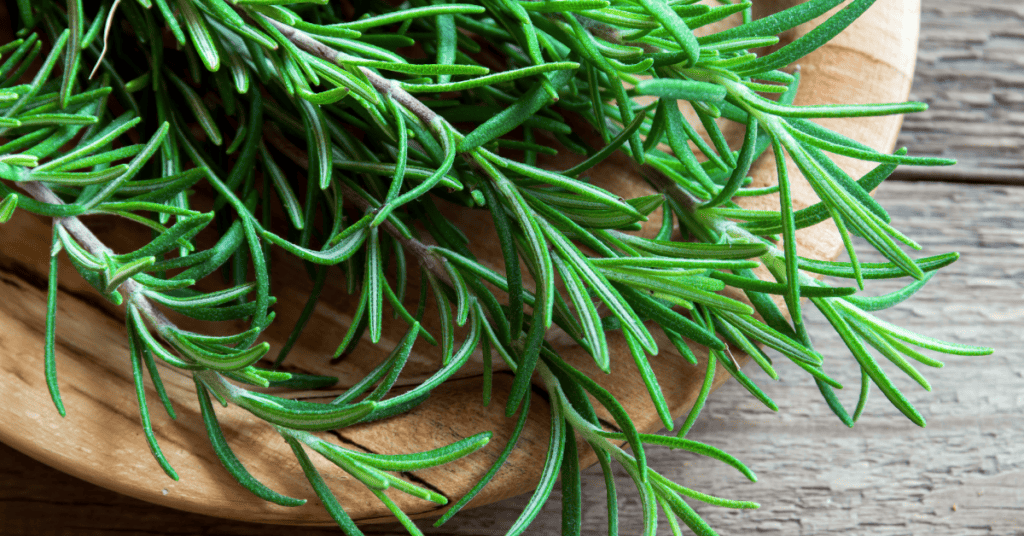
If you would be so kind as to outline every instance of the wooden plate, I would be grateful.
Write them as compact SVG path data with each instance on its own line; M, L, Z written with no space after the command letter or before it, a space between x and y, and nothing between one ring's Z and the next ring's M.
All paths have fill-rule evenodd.
M190 377L168 367L162 373L179 418L171 420L156 403L149 403L156 433L167 457L182 478L176 483L165 476L150 455L140 427L123 324L123 312L105 302L68 267L62 271L58 317L57 369L68 416L62 419L53 408L46 387L42 364L47 255L51 227L47 221L21 213L1 228L0 281L0 440L44 463L98 485L154 503L203 514L248 521L302 525L331 524L284 441L271 428L237 407L217 409L225 434L247 468L271 488L288 495L310 499L304 507L288 508L261 501L236 483L221 466L207 441ZM478 353L459 376L437 389L428 401L406 415L325 434L348 447L381 453L403 453L435 448L482 431L495 432L488 447L459 462L405 476L457 500L485 472L507 441L514 423L502 414L511 374L497 372L492 406L481 406L481 359ZM920 9L919 0L883 0L871 8L845 32L800 63L803 79L797 104L895 102L908 98L916 52ZM307 332L288 361L295 370L338 375L344 388L375 365L404 332L399 324L387 330L378 348L363 340L352 356L333 366L328 361L355 306L340 284L328 288ZM536 485L548 437L547 401L535 392L526 432L504 467L472 504L478 506L526 492ZM615 360L610 377L598 372L584 353L565 346L560 350L616 394L642 431L657 431L661 426L631 359ZM660 353L650 359L675 416L688 411L702 381L703 365L689 366L662 340ZM309 285L300 265L275 256L274 269L284 274L275 288L279 326L265 334L274 354L288 335L283 326L301 310ZM359 522L392 519L383 506L359 483L321 459L315 461L347 511ZM884 152L893 148L901 122L900 116L849 120L824 120L820 123ZM830 221L801 231L799 241L803 256L833 260L842 246ZM592 175L628 198L649 192L621 161L611 161ZM417 345L402 380L407 385L421 381L439 366L430 346ZM405 511L420 517L439 515L445 508L398 493L392 496ZM476 213L450 213L450 217L476 238L493 232ZM114 242L129 239L115 221L95 220L88 223ZM774 182L773 163L769 157L754 164L755 186ZM793 189L798 209L818 201L809 186L802 182ZM742 198L745 207L777 210L777 198ZM871 168L871 164L841 159L840 164L855 178ZM628 355L622 340L608 337L614 356ZM760 2L757 8L777 10L790 2ZM581 449L584 467L596 461L587 449ZM783 37L790 40L806 30L800 27ZM148 389L149 401L157 401L155 392ZM723 370L716 383L727 377Z

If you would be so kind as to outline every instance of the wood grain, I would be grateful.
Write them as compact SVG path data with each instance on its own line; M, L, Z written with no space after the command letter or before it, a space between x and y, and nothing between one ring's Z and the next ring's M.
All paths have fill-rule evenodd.
M1018 0L924 0L922 4L921 41L911 99L925 102L931 107L927 112L907 116L897 145L910 147L911 152L959 159L961 165L938 169L904 167L897 170L895 177L908 179L972 181L1024 184L1024 77L1024 5Z
M1016 210L1024 200L1019 189L924 183L912 185L889 183L878 194L899 227L925 243L929 254L957 248L965 257L929 286L913 300L885 313L887 318L929 334L946 337L960 314L968 328L956 333L962 342L989 343L1001 350L993 357L950 360L943 371L926 371L934 386L933 394L918 393L908 382L901 383L930 420L925 431L902 422L877 392L861 425L847 433L821 404L799 405L816 397L813 385L784 378L779 384L754 376L783 409L777 416L753 404L742 389L730 382L715 395L694 437L722 447L749 463L762 479L759 484L749 484L730 470L661 450L652 454L652 465L682 483L727 497L761 501L762 510L738 513L709 507L699 510L723 535L756 531L786 534L1021 534L1022 500L1014 485L1021 475L1021 379L1022 270L1015 254L1024 243L1023 224ZM899 143L919 152L958 156L963 163L951 172L899 172L901 178L1013 182L1023 162L1017 137L1022 103L1020 74L1019 2L924 0L918 69L912 98L933 104L930 112L907 118ZM0 534L107 534L114 531L145 534L278 534L282 528L223 520L156 506L111 492L53 470L4 446L0 448ZM464 513L432 535L501 534L526 502L523 496ZM589 503L584 513L585 533L599 533L603 522L601 480L592 469L584 481ZM624 532L637 525L639 512L625 475L619 475ZM531 530L538 535L559 532L558 502L552 501ZM837 341L829 341L819 319L813 335L824 353L845 359ZM289 528L287 534L338 534L331 529ZM370 527L369 534L404 534L394 525ZM836 368L837 379L856 386L857 377ZM835 468L828 474L815 471L815 461ZM946 116L927 116L946 106Z
M821 403L805 403L815 399L815 385L791 374L779 384L759 376L769 395L786 398L777 416L743 399L732 384L723 389L738 395L717 397L696 437L722 447L755 467L765 484L748 485L701 460L685 470L687 481L695 486L714 486L716 493L759 501L767 508L735 515L711 507L699 510L725 534L739 534L742 529L778 530L780 534L926 534L939 535L1020 534L1024 531L1024 496L1019 492L1024 460L1024 430L1020 425L1024 410L1024 273L1019 256L1024 240L1024 217L1018 209L1024 201L1024 188L899 182L884 184L876 197L891 212L895 226L920 240L926 255L959 250L962 260L941 271L915 298L880 314L882 318L925 334L957 342L993 346L997 352L987 357L945 357L946 368L922 370L934 387L930 394L897 372L889 373L929 422L924 430L909 423L875 390L861 423L846 431ZM820 318L816 319L815 343L827 357L826 370L854 391L860 380L847 350ZM899 289L898 282L876 283L872 295ZM852 405L857 392L844 392L842 398Z
M912 299L879 314L882 318L921 333L961 343L990 345L997 350L991 357L945 357L944 369L919 368L932 383L932 393L926 392L890 366L882 365L929 422L923 430L906 420L875 389L862 419L852 430L843 427L821 400L814 383L782 357L776 359L782 379L776 383L751 366L750 375L781 407L777 415L759 404L734 381L718 390L690 437L719 447L743 460L759 475L759 483L751 483L724 464L663 449L650 452L651 467L681 484L724 497L760 502L760 510L736 511L701 505L696 509L721 534L771 533L786 535L907 535L958 536L1024 534L1024 427L1024 329L1024 271L1019 252L1024 242L1024 188L920 182L894 182L883 185L875 197L890 211L895 227L920 240L926 255L958 250L962 260L943 270ZM852 407L860 379L847 349L818 314L808 318L812 339L826 358L826 371L849 388L840 397ZM461 514L457 522L430 534L499 536L525 503L526 496ZM598 471L589 470L585 477L584 534L601 534L604 527L603 481ZM638 534L641 515L627 474L617 474L623 533ZM560 521L557 494L532 529L538 534L558 534ZM898 282L873 281L869 294L880 294L901 288ZM404 533L394 526L375 535L397 536ZM864 255L867 262L878 262L881 257ZM666 526L658 534L671 534Z
M860 424L847 431L818 399L815 386L794 366L780 364L781 381L774 382L751 368L751 375L780 406L778 415L762 407L734 382L726 383L711 400L691 437L725 449L751 466L761 480L752 484L722 464L657 448L649 453L652 467L682 484L727 497L761 502L762 509L740 512L699 505L698 510L722 535L761 532L791 535L845 534L962 536L1024 534L1024 501L1018 484L1024 476L1024 349L1024 270L1019 257L1024 241L1024 188L925 182L889 182L876 195L890 211L895 226L921 241L926 255L959 250L962 260L945 269L912 299L880 314L883 318L922 333L970 344L987 344L997 348L993 356L945 359L946 368L922 370L934 388L930 394L895 373L895 381L929 421L923 430L906 421L875 390ZM203 534L209 536L280 534L280 527L222 520L153 505L91 485L49 468L9 448L0 446L0 534L93 536L117 531L135 534ZM429 535L502 535L529 497L521 496L462 513L439 530L420 522ZM809 330L817 346L828 358L826 370L854 390L859 381L848 354L820 317L810 316ZM604 525L603 482L593 468L585 473L584 534L600 534ZM627 475L618 474L623 532L630 535L639 524L639 510ZM531 529L533 534L557 534L560 521L556 494ZM405 533L396 525L367 526L367 535L396 536ZM286 533L298 536L338 534L330 529L293 527ZM891 292L898 286L876 282L871 293ZM856 392L842 392L842 400L852 404Z
M0 268L10 301L0 309L0 324L8 327L0 336L0 370L13 381L0 394L0 439L30 456L89 481L135 497L189 511L249 521L311 525L333 523L312 494L288 448L271 428L235 405L218 411L218 420L246 468L272 489L310 501L292 509L262 501L242 489L221 467L206 440L190 377L177 371L164 376L167 389L180 414L177 422L154 410L156 435L182 479L174 483L157 471L137 427L131 376L123 361L126 348L118 310L99 306L85 289L63 287L57 355L59 377L75 379L64 393L66 406L78 409L65 419L37 408L50 407L42 370L34 356L42 355L43 292L39 284L47 265L47 224L21 213L4 228L8 237L22 241L0 253ZM804 59L800 103L881 102L905 99L912 76L919 4L917 0L900 0L872 8L839 37ZM512 425L501 413L500 402L486 409L479 405L479 364L463 372L471 376L446 385L419 408L400 416L323 435L327 438L378 453L404 453L440 447L476 433L494 429L496 437L482 450L445 467L421 471L414 477L452 498L464 495L495 460ZM322 357L331 351L323 346L346 327L356 300L343 294L339 281L328 284L327 298L291 362L313 373L338 374L350 367L342 386L379 363L405 332L395 320L378 346L366 341L338 367ZM549 429L541 407L531 413L523 438L504 468L473 504L486 504L533 488L538 480ZM617 359L611 375L603 375L581 348L552 343L571 364L602 382L628 410L639 430L653 431L661 425L642 379L630 359ZM673 415L685 414L700 390L704 367L688 365L663 337L658 355L650 358ZM313 459L348 513L358 521L390 520L390 514L365 488L318 456ZM900 127L899 116L827 121L830 128L880 150L890 150ZM653 192L621 157L590 171L596 183L628 199ZM274 258L277 287L283 299L275 307L284 317L301 309L304 296L300 262ZM798 233L800 254L818 259L833 259L841 246L834 227L828 221ZM489 220L464 213L448 216L485 247L477 256L500 265L496 236ZM412 384L440 366L439 350L420 343L408 367ZM411 516L438 515L437 507L413 496L387 492ZM128 251L129 232L122 226L111 226L104 238L116 251ZM793 186L793 202L801 208L818 200L808 183L796 180ZM750 170L757 186L772 184L775 168L768 159ZM777 198L741 198L744 207L771 211L777 204ZM611 355L629 355L622 334L608 334ZM273 328L262 335L277 349L287 337L287 331ZM851 175L860 175L872 165L850 161L843 164ZM597 462L588 449L580 459L583 467ZM704 349L693 347L694 353L706 360ZM716 385L728 377L720 370ZM482 358L478 350L473 357L475 364Z

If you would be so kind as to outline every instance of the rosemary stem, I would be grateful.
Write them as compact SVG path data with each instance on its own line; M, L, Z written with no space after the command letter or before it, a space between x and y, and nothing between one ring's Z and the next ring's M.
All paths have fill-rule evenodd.
M551 403L558 403L562 406L563 414L568 424L588 442L593 446L611 455L618 461L624 465L636 464L636 459L614 444L608 439L598 434L598 428L587 420L576 411L568 401L563 392L558 380L548 366L542 362L538 362L536 370L544 383L546 389L555 399Z
M727 218L702 211L700 200L679 186L659 171L648 165L640 167L640 172L650 180L658 190L667 195L697 222L713 233L718 240L724 239L732 243L745 244L765 244L768 249L759 259L772 274L785 274L785 253L770 242L763 240ZM799 281L790 283L808 286L831 287L801 270L798 270Z
M150 322L157 331L162 334L168 329L176 329L174 323L163 314L145 295L143 291L143 286L130 277L115 290L121 289L125 294L127 301L134 305ZM85 250L99 258L115 253L107 246L76 216L69 217L55 217L53 224L62 226L83 246ZM38 201L55 205L65 205L64 201L45 185L37 181L18 182L21 188Z
M385 219L380 225L384 230L417 258L421 265L430 270L432 274L451 286L452 282L448 273L437 258L430 250L430 246L412 237L407 236L391 223ZM267 141L297 165L305 169L309 167L308 154L288 140L278 130L264 126L264 135ZM369 202L345 184L336 181L335 187L339 188L346 199L351 199L360 210L371 211L377 210Z
M722 238L740 243L764 243L760 239L726 218L714 216L700 211L701 201L649 165L643 165L643 174L653 178L658 189L669 195L707 231L711 242L719 242ZM439 136L445 136L445 120L395 82L385 78L365 67L359 67L360 71L380 94L386 98L393 98L434 131ZM336 62L341 54L337 51L321 43L302 31L283 23L263 17L298 47L327 61ZM419 241L399 236L396 230L385 222L386 230L417 256L422 264L427 265L431 272L441 277L450 284L447 272ZM761 259L773 274L785 273L785 255L772 245ZM369 207L368 202L342 186L343 190L365 209ZM474 166L493 180L497 179L478 166ZM301 165L308 166L308 159L294 160ZM294 153L299 148L294 148L287 153L292 157L300 156ZM800 271L800 280L813 279ZM474 159L463 153L464 158L473 165ZM797 324L797 331L803 334L802 325ZM457 134L456 130L449 127L449 131ZM286 140L278 139L278 143Z
M574 431L582 435L584 439L600 457L599 451L614 458L626 471L634 482L641 497L641 502L651 506L645 507L644 518L645 534L653 534L656 527L657 514L649 497L656 493L650 484L649 475L659 476L656 472L640 465L638 460L607 438L600 435L600 428L587 420L575 410L562 389L559 381L545 363L539 362L536 370L541 377L547 390L553 395L552 408L556 405L561 410L559 414Z
M359 67L360 71L380 94L386 98L390 97L407 109L439 135L443 135L443 118L401 87L397 82L385 78L365 67ZM266 22L272 25L294 44L299 48L313 55L336 64L343 54L318 41L302 31L293 27L260 14Z
M867 194L900 164L950 164L943 159L884 154L806 119L887 115L924 110L923 103L795 106L799 78L782 70L837 35L873 1L859 0L776 52L760 58L751 51L778 43L778 34L823 16L840 0L811 0L752 23L749 2L710 7L683 0L452 3L440 0L367 3L355 12L301 0L157 1L159 10L103 9L89 17L79 0L19 0L23 38L0 45L0 180L20 183L0 196L0 224L18 209L52 216L44 369L52 400L62 416L54 352L60 248L83 277L111 301L127 308L126 328L142 425L153 456L168 475L177 478L158 445L146 404L145 369L172 419L175 415L155 360L190 373L212 448L228 472L257 497L286 507L304 503L268 488L235 456L211 402L234 404L284 437L321 503L346 534L360 533L309 456L315 452L376 495L413 535L421 532L391 498L393 490L443 505L447 497L391 474L448 464L484 446L491 434L479 434L427 452L393 455L356 452L312 434L407 413L476 354L485 360L484 406L489 403L491 353L496 352L514 374L506 416L523 409L511 441L484 477L444 518L476 495L506 461L527 421L531 380L550 394L550 439L536 492L508 533L523 534L562 475L563 533L582 532L578 439L595 450L606 478L609 534L618 533L618 506L610 461L615 458L637 486L646 536L656 534L659 503L677 534L681 518L696 534L715 534L684 497L730 508L757 508L754 503L721 499L683 487L649 469L645 444L680 449L722 460L755 480L744 464L715 447L679 437L639 433L635 399L620 401L589 369L568 364L549 343L572 341L607 374L616 358L631 355L661 422L671 429L673 395L660 388L651 359L660 345L648 328L658 327L677 351L697 366L691 341L711 351L701 396L707 396L719 363L771 410L778 407L737 366L732 350L746 350L774 380L778 375L755 344L775 349L813 376L830 408L849 426L859 416L872 381L915 424L925 421L879 368L872 346L928 390L928 384L902 356L941 367L912 346L959 355L985 355L993 350L946 343L910 332L871 315L911 296L956 253L914 261L898 243L920 250ZM337 383L326 377L257 368L272 346L266 331L275 316L270 250L302 260L317 281L293 327L279 361L314 317L329 266L343 268L347 294L360 300L335 356L353 351L363 339L391 355L331 405L250 389L248 385L306 392ZM808 297L841 336L863 372L860 402L851 419L833 391L843 386L826 375L801 320L801 297ZM632 176L649 179L653 193L627 200L582 173L619 152L633 159ZM817 261L798 256L796 230L833 218L852 262ZM411 392L389 397L420 337L440 347L442 368ZM98 214L114 214L153 230L151 241L131 251L89 225ZM852 296L856 289L818 282L819 273L861 280L911 275L920 281L882 297ZM780 185L746 189L751 164L769 143L775 155ZM787 157L823 201L801 212L792 205ZM180 330L180 317L201 323L247 321L248 329L226 335ZM830 154L882 164L855 184ZM738 209L728 198L777 194L781 211ZM894 263L859 264L850 236L858 234ZM538 155L558 156L560 147L587 157L579 166L552 170ZM128 23L139 39L108 43L104 23ZM388 335L387 304L410 329L397 345ZM745 126L742 148L734 152L718 119ZM309 171L305 185L293 183L275 158ZM659 209L664 219L656 234L632 235ZM717 33L711 26L743 10L744 25ZM453 210L437 211L445 199L481 222L452 221ZM96 80L84 85L83 58L98 57ZM221 271L229 288L207 292L202 283ZM684 101L694 108L706 137L678 109ZM271 232L278 207L287 219L285 237ZM627 347L610 356L607 336L623 336ZM406 309L409 288L420 291L415 314ZM673 241L674 230L683 228L698 244ZM220 238L201 252L193 238ZM187 83L171 72L186 59ZM698 401L682 427L687 429L701 409ZM427 333L421 322L439 327L440 338ZM406 59L408 46L423 53Z

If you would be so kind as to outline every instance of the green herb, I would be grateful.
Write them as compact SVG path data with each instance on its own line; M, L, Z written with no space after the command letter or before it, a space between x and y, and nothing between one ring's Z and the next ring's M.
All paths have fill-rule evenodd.
M686 0L486 0L477 5L411 0L396 6L374 2L278 1L168 0L89 3L20 2L18 39L0 47L0 222L19 209L54 219L43 366L56 409L64 416L53 348L60 253L105 297L126 308L129 348L146 441L161 469L176 478L153 433L142 386L147 369L168 412L175 415L155 362L192 372L210 442L227 470L254 495L287 506L303 503L264 487L235 457L222 434L211 400L237 405L270 424L286 439L316 493L343 531L360 534L308 457L311 450L367 486L413 535L420 531L383 491L391 488L444 505L445 498L390 473L434 467L471 454L489 442L487 431L434 451L390 456L353 452L309 434L393 416L415 407L481 348L488 361L493 349L516 375L505 411L517 428L492 470L437 522L444 523L486 484L511 452L528 415L531 378L538 376L551 397L551 435L540 485L508 533L525 532L562 475L564 534L581 531L577 437L596 451L608 485L609 533L618 533L612 459L633 478L644 511L644 534L656 534L660 508L676 534L680 520L698 535L714 533L683 498L730 508L756 508L757 504L714 497L667 480L646 464L645 445L664 445L716 458L754 479L744 464L714 447L685 439L710 391L716 362L773 411L776 405L727 356L727 343L745 351L774 379L779 375L758 345L771 347L812 376L840 420L850 426L861 415L871 382L915 424L925 422L880 367L871 347L928 389L910 361L942 365L913 347L955 355L982 355L992 350L943 342L910 332L870 314L907 299L956 253L916 260L905 251L920 246L891 226L887 212L868 195L898 164L949 165L947 160L883 154L808 121L820 117L861 117L922 111L921 103L793 106L800 76L782 70L837 35L874 2L856 0L808 33L763 58L748 50L778 43L778 34L830 11L839 1L813 0L754 22L747 2L710 7ZM360 306L339 344L339 356L365 334L380 341L386 302L409 329L380 367L328 405L263 394L246 386L330 386L331 378L298 376L259 366L272 348L258 337L274 320L274 271L267 254L274 248L307 262L314 290L273 367L281 365L305 326L327 278L342 274ZM544 338L555 325L578 342L607 373L613 360L633 360L667 429L673 422L655 376L646 357L659 350L651 328L661 329L684 358L697 363L685 342L707 346L711 355L700 396L676 437L642 434L613 394L560 357ZM864 376L853 416L843 407L803 324L802 296L821 311L846 343ZM437 198L478 211L495 223L505 270L494 272L472 254L474 242L440 215ZM617 152L626 155L660 194L626 200L585 180L586 171ZM808 260L796 255L795 231L830 218L839 226L851 263ZM153 239L133 252L113 252L79 218L91 214L114 214L150 228ZM390 394L417 339L438 345L444 362L437 374L403 395ZM901 291L873 298L820 282L809 273L864 279L910 277L916 280ZM164 308L203 321L246 319L251 327L232 335L212 336L179 328L161 312ZM770 147L778 164L778 187L748 189L750 163ZM793 161L821 199L818 205L794 211L785 160ZM562 172L539 166L539 155L553 153L551 139L586 158ZM778 212L742 211L731 198L777 193L782 201ZM877 169L854 181L828 154L879 162ZM849 235L862 237L890 262L861 264ZM658 210L666 221L654 240L628 234ZM738 153L730 149L718 124L728 120L747 129ZM744 21L737 28L696 38L693 31L735 14ZM606 335L621 330L632 356L609 356ZM420 325L431 293L442 328L433 334ZM192 287L220 270L229 286L205 294ZM593 401L604 407L622 432L609 433L598 422ZM695 110L710 144L678 109L682 100ZM200 251L192 239L207 229L217 237L214 246ZM579 123L594 127L601 147L575 134ZM420 295L406 295L407 278L420 270ZM744 291L751 305L718 294L727 287ZM671 242L674 226L698 242ZM784 297L791 320L771 300L772 293ZM764 265L773 280L760 280L751 269ZM468 336L457 341L455 328L468 325ZM658 97L643 108L632 97ZM178 48L165 48L165 28ZM270 218L278 203L286 219ZM488 366L484 402L491 400Z

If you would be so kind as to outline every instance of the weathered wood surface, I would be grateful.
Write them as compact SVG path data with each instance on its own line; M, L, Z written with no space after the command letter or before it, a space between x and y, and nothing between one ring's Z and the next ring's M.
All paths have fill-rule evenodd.
M57 375L63 379L65 404L73 410L65 421L49 408L43 370L32 357L42 354L44 294L49 223L20 214L5 225L4 234L12 240L0 257L0 276L7 299L0 308L0 369L8 380L0 394L0 440L57 469L136 498L182 510L247 521L307 525L332 525L332 520L315 499L295 509L274 505L243 490L220 466L206 441L191 378L179 371L164 375L164 383L180 417L173 421L156 411L153 427L171 465L178 469L181 479L172 483L153 471L153 462L138 434L133 385L127 368L113 365L108 356L126 355L120 311L101 308L99 318L91 294L77 277L62 278L56 346ZM457 373L471 376L446 382L421 406L394 418L334 431L327 438L378 453L401 453L436 448L483 431L494 431L492 441L479 452L450 464L417 472L409 478L447 497L463 497L496 459L513 427L496 403L485 409L478 404L482 353L477 350ZM891 102L905 99L910 87L918 37L919 0L890 0L867 12L838 37L801 60L804 76L796 103ZM333 351L330 335L349 322L357 300L348 299L339 280L332 279L286 366L295 371L340 376L340 385L351 385L379 363L407 329L400 320L385 321L381 343L373 345L366 335L361 345L338 364L322 359ZM218 421L246 468L266 486L292 497L313 498L286 444L268 426L253 426L252 415L235 405L218 411ZM537 401L515 450L492 481L474 500L484 505L531 490L539 480L548 432L545 402ZM701 385L704 367L688 365L662 335L650 364L657 377L673 379L661 385L671 415L686 414ZM616 364L606 388L626 407L639 431L655 431L661 424L637 368L628 362ZM341 505L357 521L394 518L370 492L321 457L313 457ZM890 151L899 132L899 116L827 120L828 127L879 150ZM279 297L275 310L283 319L300 311L310 290L297 259L272 260ZM654 192L619 155L591 171L597 184L628 199ZM486 263L501 266L497 236L484 220L461 210L447 217L475 241L475 254ZM827 223L800 231L797 248L806 257L832 260L841 248L837 230ZM402 371L403 379L417 383L440 366L439 350L420 342ZM555 335L548 342L575 367L594 378L601 374L588 354ZM411 495L396 493L390 498L412 517L438 516L438 506ZM132 233L108 223L100 239L117 251L131 251ZM776 172L769 159L756 162L750 172L756 187L773 184ZM791 191L795 206L802 207L818 201L810 185L796 180ZM282 346L288 334L287 320L273 325L261 335L273 348ZM739 205L756 210L775 209L772 196L742 198ZM607 342L611 355L627 355L625 339L611 332ZM848 173L859 177L873 165L853 160L842 163ZM767 13L792 4L794 0L758 3ZM496 400L510 383L504 374L495 379ZM426 330L436 333L440 330L428 304ZM587 448L580 456L583 467L597 462ZM783 40L795 39L806 27L785 33ZM716 375L716 386L728 379L724 372ZM410 279L409 295L415 295L415 278ZM707 355L695 346L698 361ZM646 227L658 229L656 217ZM104 222L90 222L100 232ZM566 163L548 162L560 170Z
M815 386L794 365L779 364L783 379L776 383L749 367L752 376L781 407L777 415L764 408L732 381L715 394L691 437L723 448L748 464L761 479L751 484L726 466L690 455L651 449L651 466L682 484L726 497L761 502L761 510L739 512L711 507L697 508L722 535L759 531L783 534L923 534L959 536L979 534L1024 534L1024 426L1024 268L1019 255L1024 242L1024 188L925 182L894 182L884 185L877 197L890 210L895 225L920 241L929 255L956 249L962 260L944 270L914 298L880 314L883 318L923 333L965 343L991 345L998 351L990 357L948 358L944 369L924 371L934 387L929 394L894 372L895 381L930 422L923 430L903 419L875 389L861 422L852 430L845 429L819 400ZM158 507L83 483L0 445L0 534L107 534L113 531L153 534L280 534L281 527L233 522ZM520 497L463 513L441 529L427 531L439 535L499 535L508 527L528 497ZM852 405L859 379L846 351L820 317L812 317L812 336L828 360L827 371L852 389L841 394ZM603 482L593 468L585 473L585 534L600 534L604 525ZM627 475L618 474L623 534L638 531L639 509ZM560 520L556 493L530 533L557 534ZM366 533L379 536L404 534L398 525L369 526ZM288 535L338 534L330 529L288 528ZM871 287L881 294L898 286L878 281Z
M997 350L991 357L948 357L942 370L923 370L934 390L928 394L889 366L885 369L929 422L924 430L905 420L875 388L860 423L846 430L821 401L815 385L793 365L780 364L781 381L774 382L751 366L746 369L780 407L778 415L763 407L732 381L717 391L690 437L723 448L749 465L761 479L754 485L723 464L663 449L651 453L651 466L681 484L729 498L758 501L761 510L735 511L711 507L696 508L721 535L764 532L788 535L834 534L963 536L981 534L1024 535L1024 362L1024 265L1020 259L1024 238L1024 188L925 182L895 182L884 185L876 196L892 215L894 225L920 241L926 255L959 250L962 260L940 272L931 283L910 300L878 316L921 333L965 344L988 344ZM853 406L860 379L851 356L820 315L810 317L812 339L827 358L826 371L850 388L840 396ZM523 497L465 514L459 524L437 534L498 535L525 502ZM602 477L592 469L583 482L587 495L585 534L601 534L605 515ZM623 534L639 534L639 509L627 475L618 476ZM557 501L551 503L534 528L537 534L557 534L560 520ZM870 288L880 294L901 288L896 282L875 281ZM391 536L402 533L397 529L372 533Z
M723 448L751 465L762 481L752 485L730 469L690 456L662 451L652 453L652 466L685 485L726 497L761 501L761 510L737 512L710 507L698 509L723 535L756 531L784 534L1024 534L1024 500L1017 483L1024 475L1024 372L1021 368L1024 337L1024 265L1017 259L1024 240L1024 189L924 182L887 184L878 195L899 228L921 241L927 254L958 249L964 259L945 270L915 298L883 314L885 318L927 334L997 347L991 357L948 359L946 369L926 372L935 389L929 395L902 378L896 380L930 422L924 431L903 420L876 391L859 426L846 431L817 399L816 388L796 374L795 367L780 366L784 379L777 384L750 370L781 409L778 416L759 406L733 382L717 391L692 437ZM912 97L932 104L928 113L907 118L900 142L915 152L956 156L962 164L947 171L901 172L900 178L1024 182L1024 81L1021 77L1024 39L1020 29L1024 12L1019 1L924 0L918 72ZM281 534L282 527L232 522L150 505L91 485L51 469L0 444L0 534L269 534ZM503 534L528 498L520 497L462 514L433 535ZM846 352L817 317L815 339L824 354L838 356L829 372L853 389L859 383ZM603 484L593 469L586 474L585 535L603 531ZM619 474L620 502L624 535L638 531L639 509L627 476ZM559 523L557 494L530 531L535 534L557 534ZM396 524L368 528L368 535L404 534ZM337 534L336 530L287 528L285 533L301 535ZM879 293L895 287L877 285Z
M961 165L942 169L904 168L896 171L899 178L994 182L1024 184L1024 31L1024 4L1019 0L922 0L921 38L911 99L929 103L930 109L926 112L906 117L898 145L910 147L913 152L959 159Z

